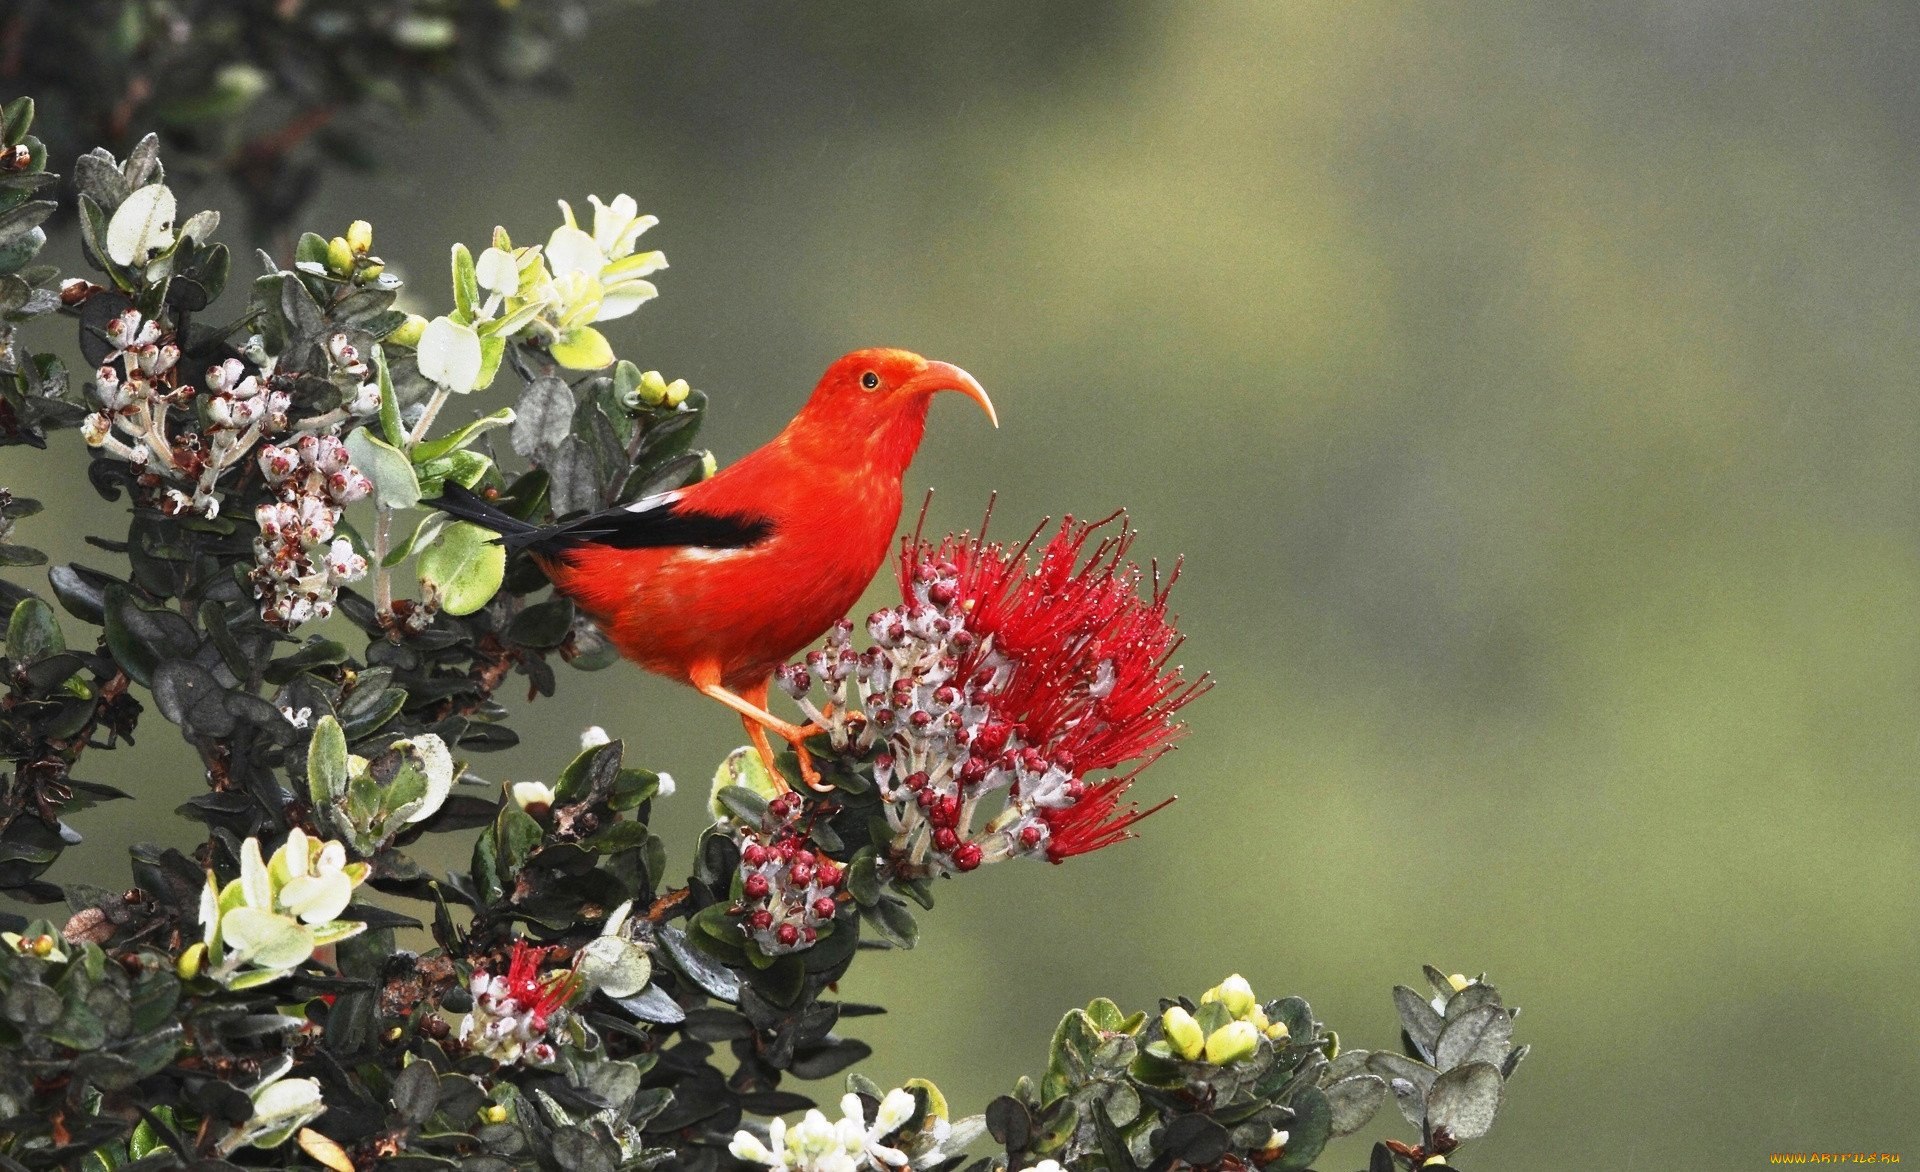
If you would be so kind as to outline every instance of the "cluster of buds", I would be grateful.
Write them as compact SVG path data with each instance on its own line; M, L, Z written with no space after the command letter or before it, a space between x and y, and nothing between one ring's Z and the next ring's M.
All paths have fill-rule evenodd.
M867 623L871 647L855 652L850 623L836 626L823 649L782 670L779 682L843 752L869 753L893 836L888 864L896 876L950 875L1013 856L1061 860L1120 841L1146 813L1122 799L1132 780L1183 731L1173 715L1207 686L1204 678L1189 685L1167 661L1180 641L1165 607L1174 574L1140 597L1141 569L1121 561L1134 535L1126 526L1087 550L1092 534L1119 515L1095 526L1065 522L1033 561L1028 556L1039 533L1015 550L963 535L934 546L915 537L904 544L899 566L903 603L872 614ZM1004 797L982 823L983 802L996 792ZM829 712L810 699L817 687L832 701Z
M737 906L742 930L765 955L775 956L808 948L818 940L821 927L834 919L838 909L837 898L846 881L844 866L812 847L807 835L791 821L802 812L799 795L791 793L775 798L769 805L769 831L740 830L740 888Z
M496 976L477 969L469 986L475 1003L462 1022L458 1036L469 1048L501 1065L549 1066L558 1059L553 1036L569 1015L565 1005L582 988L577 972L565 968L542 973L539 966L550 950L530 946L524 939L516 940L507 971Z
M336 333L329 338L325 347L329 365L329 377L342 392L342 403L339 411L340 417L371 418L378 414L381 404L381 391L378 382L370 377L370 370L359 350L344 333Z
M1216 1066L1225 1066L1255 1055L1262 1037L1277 1045L1287 1040L1291 1032L1285 1022L1271 1022L1246 980L1236 973L1202 995L1201 1007L1218 1004L1225 1016L1227 1020L1215 1023L1211 1031L1183 1005L1172 1005L1164 1011L1161 1021L1162 1032L1173 1055L1185 1061L1203 1061Z
M101 335L111 348L96 372L92 390L102 409L87 417L82 428L87 443L139 468L158 493L157 506L170 515L194 513L211 519L219 513L218 479L226 470L241 462L265 428L284 428L290 401L284 392L263 391L257 380L232 359L208 371L205 425L170 434L169 411L192 401L195 389L178 381L179 349L156 321L144 318L138 310L128 309L108 322Z
M342 506L370 494L371 481L350 463L343 443L330 431L347 418L376 414L381 403L378 383L366 381L367 365L344 335L335 335L327 345L331 372L344 389L345 405L331 415L292 423L290 395L270 380L271 360L249 347L255 370L238 358L227 358L205 371L203 393L179 380L179 350L157 322L130 308L108 322L101 334L112 349L94 375L93 392L102 408L83 422L87 443L133 465L158 508L170 516L216 517L221 509L220 478L255 454L275 497L254 510L260 528L252 577L265 619L285 630L331 614L339 585L364 577L368 564L344 538L335 538ZM170 411L186 406L200 398L199 418L170 419Z
M255 516L260 532L255 542L255 567L251 575L266 621L287 628L331 615L338 588L366 575L367 563L346 538L334 536L344 505L365 498L373 489L368 477L352 465L345 444L336 436L308 432L289 446L266 444L259 448L258 462L265 479L275 489L275 498L257 506Z

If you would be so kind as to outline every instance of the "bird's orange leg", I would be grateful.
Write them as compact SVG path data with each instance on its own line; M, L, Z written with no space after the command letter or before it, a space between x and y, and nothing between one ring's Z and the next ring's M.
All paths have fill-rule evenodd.
M744 728L775 782L785 788L785 783L775 768L767 732L771 731L790 744L796 755L803 781L816 792L828 792L833 788L822 783L803 741L824 730L813 724L801 726L780 719L766 709L770 678L736 692L722 686L717 665L699 664L690 674L690 681L699 692L728 706L740 714Z

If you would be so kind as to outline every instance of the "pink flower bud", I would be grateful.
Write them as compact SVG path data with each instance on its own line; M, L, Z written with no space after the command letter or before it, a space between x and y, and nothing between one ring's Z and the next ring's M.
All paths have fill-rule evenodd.
M345 445L340 439L332 435L318 436L313 459L315 466L325 473L333 473L349 466L350 457Z
M290 477L299 465L298 453L293 449L265 443L259 450L258 459L262 472L271 483L278 484Z
M342 504L351 503L365 498L373 489L372 481L357 469L349 466L329 474L327 478L328 491L334 500Z

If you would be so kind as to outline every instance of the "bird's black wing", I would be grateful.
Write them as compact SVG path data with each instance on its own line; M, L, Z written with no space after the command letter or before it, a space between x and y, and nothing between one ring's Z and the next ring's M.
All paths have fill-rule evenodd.
M495 531L507 548L551 555L588 543L626 549L690 546L720 549L747 547L767 537L774 530L770 518L725 516L697 512L683 506L680 491L657 494L632 503L592 513L551 526L539 527L513 517L450 480L439 498L425 503L456 517Z

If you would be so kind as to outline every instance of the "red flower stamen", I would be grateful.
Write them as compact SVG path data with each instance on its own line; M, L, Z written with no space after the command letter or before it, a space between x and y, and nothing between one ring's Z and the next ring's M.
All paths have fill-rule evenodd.
M916 534L903 542L897 575L908 606L921 601L957 612L974 641L961 658L957 678L976 688L991 685L991 707L1043 759L1079 777L1136 763L1132 771L1086 786L1075 802L1038 810L1050 833L1045 853L1055 862L1130 837L1129 827L1168 803L1143 811L1121 799L1136 775L1185 732L1174 715L1211 685L1206 675L1189 683L1169 661L1182 642L1166 604L1180 565L1162 579L1157 563L1147 574L1123 560L1136 535L1120 511L1090 525L1064 519L1051 539L1034 554L1045 524L1014 549L976 535L949 536L936 547ZM951 575L955 589L937 591L929 586ZM1117 522L1119 527L1094 541L1097 532ZM1151 584L1146 598L1139 596L1143 577Z
M542 1030L557 1011L563 1008L580 987L579 974L572 970L560 970L543 975L539 973L540 962L551 952L551 948L533 947L524 938L516 940L506 977L507 994L530 1019L536 1030Z

